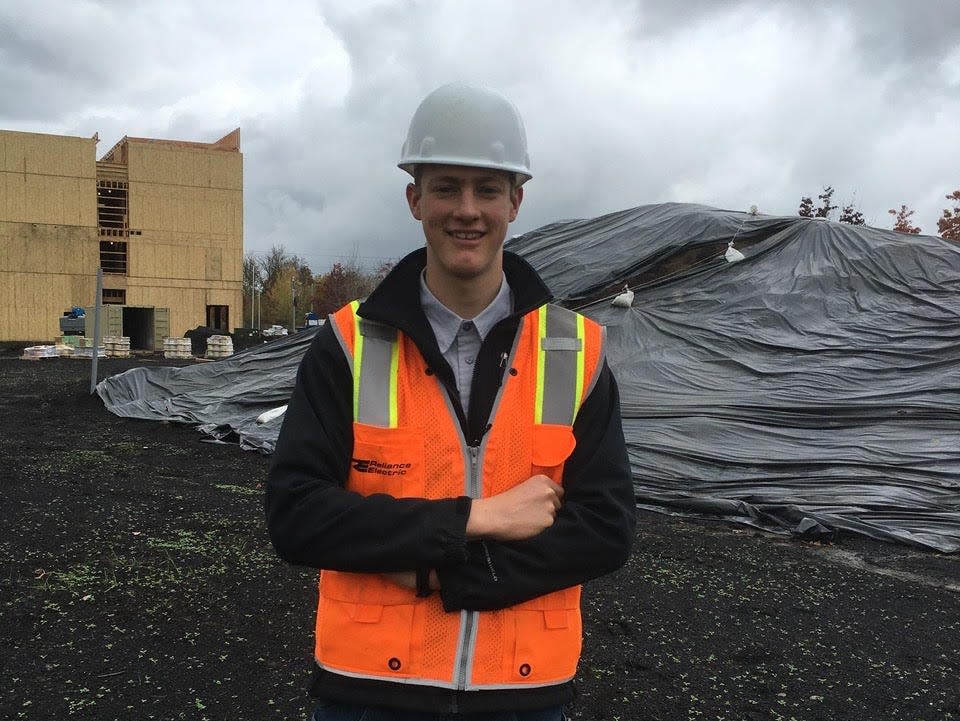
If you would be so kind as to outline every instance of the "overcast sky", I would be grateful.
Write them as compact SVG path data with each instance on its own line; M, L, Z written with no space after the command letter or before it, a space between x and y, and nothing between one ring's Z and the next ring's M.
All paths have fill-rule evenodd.
M407 176L395 166L410 117L425 93L451 80L465 80L496 88L513 100L526 121L533 175L513 234L557 220L590 217L643 204L679 200L744 211L755 203L763 213L794 215L800 199L831 183L839 206L852 202L873 226L892 227L887 210L907 203L923 232L933 234L948 193L960 187L960 0L741 1L699 0L358 0L224 1L4 0L0 4L0 128L101 138L98 158L124 135L213 142L239 125L245 172L245 250L259 252L281 244L322 273L333 261L357 257L368 266L400 256L423 242L402 196Z

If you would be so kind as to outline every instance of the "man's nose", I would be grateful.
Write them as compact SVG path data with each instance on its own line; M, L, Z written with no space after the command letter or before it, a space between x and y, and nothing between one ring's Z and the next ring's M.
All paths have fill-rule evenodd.
M479 217L479 209L478 200L474 192L470 189L466 189L460 195L456 212L458 216L466 218L475 218Z

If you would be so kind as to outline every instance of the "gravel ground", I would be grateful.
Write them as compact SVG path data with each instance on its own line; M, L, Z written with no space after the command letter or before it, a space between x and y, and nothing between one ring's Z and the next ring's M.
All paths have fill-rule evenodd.
M305 719L311 703L304 693L309 671L315 574L277 561L268 542L262 516L262 487L267 459L232 446L203 443L193 429L117 418L88 394L89 364L68 358L23 362L10 351L0 354L0 674L0 719ZM622 571L587 585L584 596L585 641L573 718L621 720L890 720L947 721L960 718L960 558L843 536L833 545L810 544L717 523L643 513L632 558ZM153 357L100 361L101 378L131 366L165 362Z

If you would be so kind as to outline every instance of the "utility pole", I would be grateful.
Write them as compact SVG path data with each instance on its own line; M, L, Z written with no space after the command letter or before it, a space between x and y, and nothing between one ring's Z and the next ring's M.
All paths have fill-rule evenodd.
M291 331L290 329L291 334L296 333L296 281L291 279Z
M254 322L254 292L256 281L255 271L256 272L255 260L251 255L251 261L250 265L251 269L251 320L250 327L253 328Z
M92 358L91 369L90 392L91 396L95 391L97 380L98 359L100 340L100 322L102 302L103 272L102 267L98 267L96 278L96 296L94 306L94 322Z

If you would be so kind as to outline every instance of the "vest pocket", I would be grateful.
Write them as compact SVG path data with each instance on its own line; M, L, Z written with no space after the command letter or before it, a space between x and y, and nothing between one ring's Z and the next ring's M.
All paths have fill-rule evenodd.
M386 428L355 422L353 426L354 436L354 445L347 485L348 489L366 495L377 493L386 493L396 497L423 497L425 488L424 477L424 435L422 431L411 427Z
M509 612L513 619L514 640L513 649L513 662L510 671L511 680L518 683L538 684L558 682L573 677L580 654L582 639L582 624L579 606L579 586L556 592L515 606Z
M542 474L548 476L555 482L560 483L564 463L572 453L576 445L576 441L571 426L548 424L535 424L532 430L532 446L531 450L532 466L532 474Z
M404 678L418 673L418 662L411 656L411 642L415 626L416 606L412 604L385 605L352 603L321 597L318 613L317 636L318 661L324 666L372 678Z

